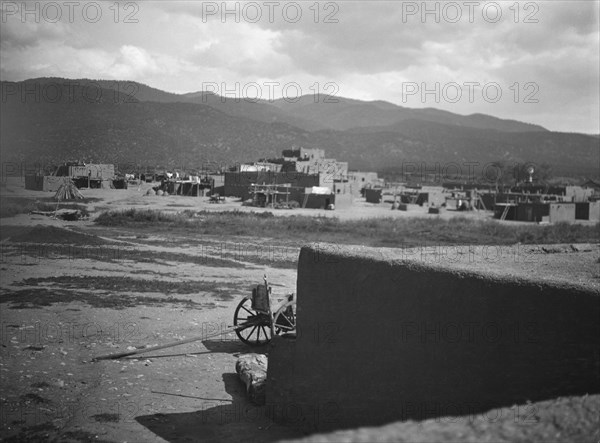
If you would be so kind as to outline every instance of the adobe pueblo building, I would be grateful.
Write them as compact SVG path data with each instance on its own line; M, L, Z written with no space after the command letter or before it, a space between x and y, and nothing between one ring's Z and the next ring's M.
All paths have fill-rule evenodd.
M78 188L99 188L112 189L116 187L126 187L126 181L122 180L116 181L115 169L113 164L90 164L72 162L57 167L51 175L35 174L29 174L25 175L25 188L31 190L41 190L45 191L56 192L64 182L65 178L70 178Z
M238 197L245 201L252 200L255 205L264 206L294 202L298 207L329 209L347 207L352 205L354 197L360 193L359 185L348 180L348 163L326 158L323 149L312 149L300 148L295 150L284 150L280 158L239 165L235 171L226 172L224 182L224 195L230 197Z

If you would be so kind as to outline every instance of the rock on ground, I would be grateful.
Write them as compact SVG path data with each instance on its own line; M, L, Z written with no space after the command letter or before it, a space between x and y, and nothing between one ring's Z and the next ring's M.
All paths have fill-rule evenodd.
M240 355L236 363L236 371L246 387L246 390L249 400L256 404L261 405L265 404L265 398L267 371L267 367L268 361L266 355L262 354L255 354L253 353Z

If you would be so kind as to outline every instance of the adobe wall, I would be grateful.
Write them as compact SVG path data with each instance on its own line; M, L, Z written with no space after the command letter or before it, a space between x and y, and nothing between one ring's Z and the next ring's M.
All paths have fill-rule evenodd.
M499 407L561 396L600 392L600 299L597 280L592 284L570 284L568 277L555 281L543 264L537 273L544 278L533 279L528 275L536 275L531 269L523 270L517 278L512 270L527 267L517 263L504 270L503 263L495 263L493 270L471 264L447 266L384 249L316 245L302 248L298 264L297 309L298 338L292 340L275 337L270 350L267 390L267 406L276 420L299 426L311 431L377 425L393 421L475 413Z
M571 223L575 221L575 203L551 203L549 213L550 219L550 223L568 222Z
M25 189L32 190L43 190L44 177L39 175L26 175L25 178Z
M600 221L600 201L589 202L589 220L592 221Z
M353 204L354 198L353 194L347 193L349 194L334 194L334 198L335 208L337 209L341 209L351 207Z

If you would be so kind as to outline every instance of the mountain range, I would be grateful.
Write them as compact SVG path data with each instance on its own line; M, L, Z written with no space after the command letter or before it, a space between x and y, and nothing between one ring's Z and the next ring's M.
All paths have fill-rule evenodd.
M464 116L432 108L420 109L405 108L385 101L365 101L319 95L305 95L296 100L280 99L272 101L236 99L202 91L184 94L169 93L137 82L81 79L39 78L18 82L1 82L0 153L4 161L51 164L72 160L133 165L196 168L208 163L224 165L279 156L282 150L297 146L323 148L328 157L348 162L351 169L374 170L400 168L408 162L444 165L451 162L461 165L475 162L481 165L498 161L507 163L530 162L548 164L556 175L598 175L600 160L600 139L593 135L554 132L537 125L480 114Z

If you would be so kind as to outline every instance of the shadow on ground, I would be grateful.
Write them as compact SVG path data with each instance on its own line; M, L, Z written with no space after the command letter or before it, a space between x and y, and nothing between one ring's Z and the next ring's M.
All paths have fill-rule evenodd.
M302 432L291 427L286 427L273 423L268 416L266 407L253 405L246 399L244 386L235 373L224 373L222 376L226 392L233 398L229 401L219 400L202 402L199 409L193 412L169 414L161 413L137 417L136 421L158 436L170 442L191 441L216 442L267 442L290 438L296 438L304 436Z

